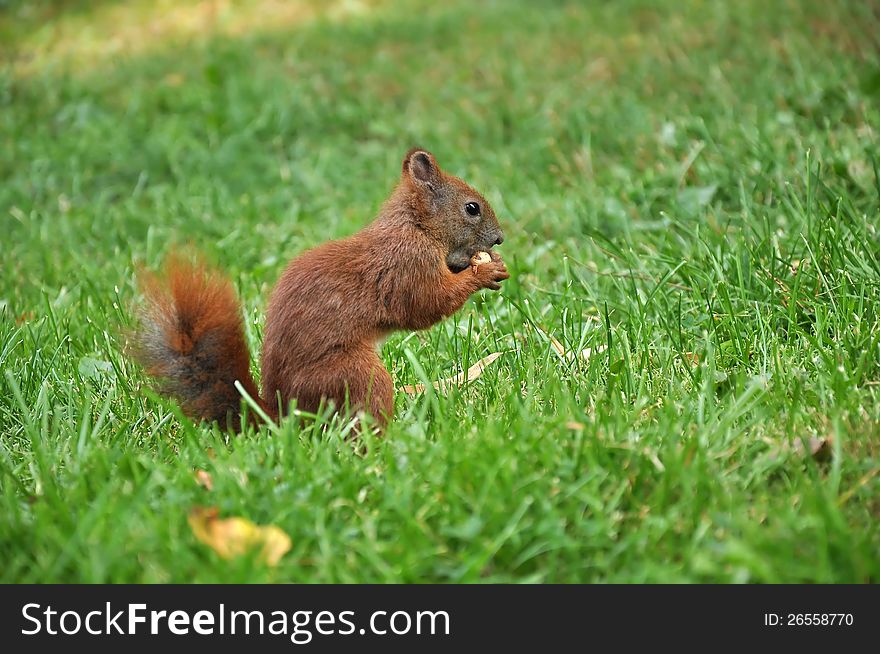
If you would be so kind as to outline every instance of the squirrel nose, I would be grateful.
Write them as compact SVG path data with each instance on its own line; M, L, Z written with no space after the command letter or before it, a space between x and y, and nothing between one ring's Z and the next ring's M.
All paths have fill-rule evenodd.
M494 243L494 245L501 245L503 242L504 238L503 234L499 232L499 233Z

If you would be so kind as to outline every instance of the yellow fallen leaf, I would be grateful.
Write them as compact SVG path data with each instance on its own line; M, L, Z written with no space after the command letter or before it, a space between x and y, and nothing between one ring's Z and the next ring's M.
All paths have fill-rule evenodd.
M498 352L489 355L478 361L466 371L452 377L433 382L433 387L438 390L442 390L455 385L461 385L476 380L490 364L500 357L502 353ZM414 385L405 385L402 390L408 394L413 394L424 392L426 386L422 383Z
M197 484L205 488L206 490L211 491L213 490L213 481L211 475L207 472L203 470L196 470L195 475L195 479Z
M222 558L227 559L242 555L250 551L259 549L259 558L271 566L275 566L292 545L288 535L275 525L259 526L244 518L238 517L218 519L218 508L195 507L189 514L188 521L193 533L198 540L214 549Z

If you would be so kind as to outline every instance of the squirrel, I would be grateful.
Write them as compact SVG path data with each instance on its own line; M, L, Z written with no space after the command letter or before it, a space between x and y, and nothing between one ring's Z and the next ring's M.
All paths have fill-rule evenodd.
M510 276L500 256L491 249L503 242L503 233L493 210L484 197L465 182L441 170L431 152L415 147L404 156L400 180L372 223L350 237L324 243L292 259L272 291L267 309L262 356L262 395L251 375L241 310L231 282L205 264L172 254L161 277L147 273L142 282L145 300L135 338L134 354L147 373L160 381L160 391L175 398L189 418L224 423L235 432L241 429L241 396L235 386L236 380L272 420L277 420L295 399L298 410L315 413L323 402L333 403L336 411L367 412L383 431L393 416L393 383L376 350L391 331L426 329L459 310L471 294L485 288L495 290ZM492 261L476 263L477 252L488 252Z

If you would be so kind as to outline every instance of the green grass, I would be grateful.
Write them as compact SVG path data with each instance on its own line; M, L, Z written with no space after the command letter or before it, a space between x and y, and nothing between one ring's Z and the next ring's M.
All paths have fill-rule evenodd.
M292 5L265 0L252 3L0 3L0 513L0 582L282 581L309 582L880 582L880 152L880 6L875 2L772 0L656 2L341 2ZM343 440L339 421L230 435L180 419L172 403L148 394L145 376L122 353L123 331L132 324L136 265L158 266L173 244L193 243L230 274L242 298L252 350L259 351L267 295L287 259L316 243L351 233L371 219L396 179L402 154L414 144L431 149L444 167L470 181L491 199L508 237L501 249L513 276L500 293L476 296L455 317L426 332L391 336L381 352L398 386L450 376L492 352L504 353L476 382L445 394L396 395L396 421L363 457ZM226 562L192 537L186 514L197 504L283 528L294 546L275 569L250 556ZM815 462L799 442L830 438L831 460ZM213 491L195 484L196 469L211 473Z

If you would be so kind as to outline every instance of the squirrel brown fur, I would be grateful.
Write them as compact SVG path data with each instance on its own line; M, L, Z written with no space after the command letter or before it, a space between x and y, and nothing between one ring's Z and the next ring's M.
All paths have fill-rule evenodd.
M136 356L149 374L162 382L161 390L179 401L184 412L192 418L220 422L239 430L241 397L233 382L238 381L266 414L276 420L294 400L298 409L315 413L323 402L332 402L337 410L366 411L384 428L393 415L393 382L376 351L383 338L393 331L426 329L460 309L470 295L483 288L497 290L509 274L499 255L490 250L504 238L492 208L484 197L460 179L442 171L431 153L415 147L404 156L401 179L373 222L349 238L327 242L296 257L288 265L271 294L266 319L262 359L262 395L251 376L240 306L230 282L203 264L171 256L161 277L147 275L143 287L146 300L136 338ZM471 266L471 258L480 251L491 253L491 262Z

